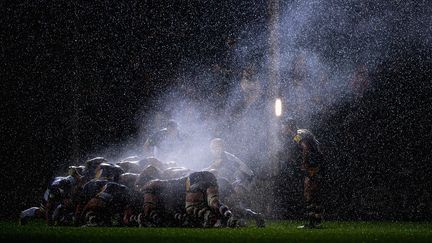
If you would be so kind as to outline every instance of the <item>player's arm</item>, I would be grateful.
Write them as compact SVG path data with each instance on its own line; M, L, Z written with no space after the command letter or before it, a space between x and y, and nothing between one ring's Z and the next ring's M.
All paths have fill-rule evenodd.
M253 172L243 161L239 160L238 167L239 165L239 170L243 173L249 176L254 176L254 173Z
M219 170L221 167L223 160L221 159L217 159L213 161L207 168L203 169L204 171Z

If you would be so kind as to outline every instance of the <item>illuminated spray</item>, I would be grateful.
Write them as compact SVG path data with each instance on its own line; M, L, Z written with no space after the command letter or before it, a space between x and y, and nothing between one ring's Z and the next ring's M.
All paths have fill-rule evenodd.
M268 113L245 117L241 113L239 121L257 124L264 118L278 120L281 116L301 114L309 123L300 123L300 125L313 130L318 122L312 122L314 113L319 112L325 115L327 108L330 112L350 94L349 81L358 63L365 64L371 72L376 64L386 58L388 37L392 32L392 11L388 4L376 4L384 10L379 14L373 13L353 23L350 10L352 5L359 5L360 1L355 1L351 4L339 4L335 9L335 4L324 1L289 1L290 3L280 3L278 35L272 37L278 52L270 53L268 42L268 32L257 30L248 37L237 41L236 56L240 64L255 59L251 52L262 51L265 59L257 72L261 83L265 84L267 90L273 87L270 76L279 82L280 87L267 95L266 106ZM235 122L224 122L233 118L225 113L212 114L213 106L206 96L198 102L184 102L187 98L182 94L167 94L158 101L162 107L174 107L169 117L177 120L182 130L191 134L193 151L185 157L186 164L182 165L196 169L204 168L209 164L208 147L211 138L221 135L215 130L225 130ZM183 83L189 88L211 90L207 85L220 82L216 76L208 72L209 67L197 67L193 60L189 60L183 72L178 74L180 78L185 76ZM269 152L245 143L241 150L228 146L229 151L237 155L241 152L246 153ZM247 132L257 140L268 140L256 132L260 129L251 129ZM121 157L126 157L132 153L139 154L140 145L134 150L127 144L128 148ZM233 88L238 86L239 80L229 80ZM225 102L227 104L234 100L235 95L229 95ZM148 132L135 142L143 142L148 135ZM350 33L354 36L347 40L345 33ZM270 167L270 161L262 161L265 166ZM233 136L241 137L243 135L234 131ZM269 123L266 127L259 127L271 131ZM278 54L277 59L272 59L271 55ZM246 157L238 156L247 163ZM144 124L149 121L145 119L140 122ZM188 158L194 161L187 164ZM194 74L189 77L183 73ZM234 93L232 89L226 93ZM321 100L319 104L315 100ZM104 155L99 153L94 155ZM372 0L371 5L375 4Z
M386 16L373 16L361 22L361 26L353 26L350 22L346 8L332 8L332 4L325 1L291 1L287 3L271 1L272 11L270 23L273 27L266 33L260 29L249 26L245 32L252 32L248 37L237 40L237 48L233 51L239 63L246 63L255 59L254 53L258 51L265 57L257 71L261 83L266 84L265 90L275 89L266 93L267 97L268 120L274 119L286 114L295 117L295 112L301 113L307 120L320 107L312 103L317 99L325 100L322 106L329 107L338 103L346 91L350 76L355 67L356 60L346 56L351 49L332 39L332 32L339 33L355 32L360 38L366 30L370 39L376 39L378 43L385 43L382 36L386 36L385 25ZM221 135L214 132L217 128L224 130L226 126L220 124L232 118L224 112L204 121L200 116L214 110L206 96L198 104L194 104L192 109L184 105L185 96L178 91L177 94L167 94L159 100L160 107L175 107L170 114L171 118L179 120L182 129L189 131L197 136L201 133L207 138ZM213 74L207 71L212 68L203 65L195 65L194 60L185 60L185 67L178 75L178 79L182 79L182 85L191 90L198 89L210 90L207 86L221 81ZM362 51L358 57L367 56L370 64L381 53L375 49L355 48ZM336 44L342 47L337 50L337 55L328 60L323 54ZM259 122L266 114L259 114L255 117L244 118L252 123ZM148 131L135 142L143 142L153 131ZM327 85L325 92L318 81L320 76L324 77L322 83ZM238 86L240 80L230 80L231 88ZM243 151L256 151L257 149L246 144ZM277 127L268 124L268 132L275 131ZM225 101L226 105L234 100L234 94ZM139 122L143 125L152 120L147 118ZM204 144L201 140L199 145L204 151ZM385 46L375 46L381 50L385 50ZM250 134L256 135L256 130L251 129ZM367 28L368 24L375 27L371 30ZM135 154L140 154L138 145ZM380 32L370 32L375 30L380 28ZM186 115L192 111L196 115ZM295 111L299 106L302 111ZM311 89L318 90L312 94ZM302 125L311 128L307 123ZM267 138L256 137L257 140ZM233 93L231 89L226 93ZM320 30L317 26L323 26Z

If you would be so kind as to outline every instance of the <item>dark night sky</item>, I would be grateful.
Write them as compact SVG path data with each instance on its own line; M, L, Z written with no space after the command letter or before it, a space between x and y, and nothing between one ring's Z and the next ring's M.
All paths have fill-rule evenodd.
M0 216L16 216L18 211L37 202L48 180L58 171L66 167L74 155L74 126L80 127L75 135L79 138L79 154L83 156L90 152L123 142L138 135L140 114L152 112L153 100L175 85L174 78L184 60L192 59L199 63L210 65L223 59L227 51L226 39L230 35L241 35L241 30L251 25L262 28L268 19L266 1L254 1L253 5L245 1L238 1L234 4L205 1L193 1L179 6L168 2L150 1L98 1L79 4L68 1L47 2L43 1L4 1L0 4L1 48L1 90L2 94L0 127L2 131L1 160L1 204L4 209L0 212ZM429 26L429 33L422 32L430 41L414 43L410 39L394 41L390 46L389 58L375 69L372 80L377 80L363 102L340 104L336 112L321 124L322 130L318 135L329 140L323 145L344 147L340 150L330 149L328 154L333 161L332 193L337 194L337 186L344 185L350 193L356 190L354 185L363 183L371 186L390 181L389 191L411 192L408 197L432 199L431 147L432 122L431 113L431 35ZM331 60L334 47L338 48L336 38L349 38L342 34L329 37L329 47L319 46L313 47ZM337 195L333 206L350 201L345 196ZM401 25L404 21L395 16L394 22ZM422 10L420 5L417 9L426 15L429 8ZM350 161L346 165L336 160ZM403 28L394 31L404 32Z

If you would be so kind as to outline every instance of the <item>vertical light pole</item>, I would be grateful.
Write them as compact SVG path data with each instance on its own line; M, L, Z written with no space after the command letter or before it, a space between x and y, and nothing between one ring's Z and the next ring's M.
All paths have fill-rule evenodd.
M279 36L279 0L268 0L268 12L269 16L267 25L268 33L268 78L267 76L268 84L266 92L267 99L266 103L267 113L267 120L268 124L267 129L267 162L265 171L267 177L271 180L262 181L260 187L264 189L264 191L259 191L257 195L268 195L261 199L262 204L256 206L258 209L263 211L269 217L275 217L276 195L272 192L276 185L275 175L278 175L279 170L277 154L279 148L278 133L278 123L276 115L276 100L279 95Z
M74 80L72 82L72 104L73 112L71 121L72 123L72 159L76 165L77 164L79 163L80 152L79 139L79 116L80 118L79 103L80 98L79 89L79 80L75 78L78 76L77 73L77 66L78 64L77 57L75 57L74 62L76 70L74 71L73 72L74 76Z
M279 0L269 0L269 20L268 24L269 34L269 60L268 75L269 84L267 92L268 102L268 113L268 119L269 123L268 132L268 142L269 150L268 148L272 176L278 174L278 161L276 156L279 148L278 129L278 118L282 113L282 102L279 96L280 80L279 36L279 23L280 5Z
M80 156L80 137L79 139L80 129L79 123L80 117L80 88L79 90L81 74L80 73L80 63L78 59L78 55L79 51L73 48L74 55L73 66L73 72L72 70L73 77L71 77L72 105L73 112L71 117L72 127L72 159L75 164L79 164ZM77 28L74 24L73 37L75 39L79 38ZM74 5L75 17L79 16L77 12L77 4ZM77 21L77 19L74 20Z

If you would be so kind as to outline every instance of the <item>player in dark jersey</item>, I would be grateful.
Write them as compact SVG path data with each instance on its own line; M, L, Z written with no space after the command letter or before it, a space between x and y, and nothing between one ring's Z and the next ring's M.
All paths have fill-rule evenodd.
M126 173L121 175L119 183L126 185L128 185L130 193L129 196L129 203L124 213L123 220L123 224L126 226L141 226L146 223L144 222L141 223L142 215L142 210L144 202L144 190L147 183L152 180L161 178L161 170L153 165L149 165L144 168L140 174L138 174L134 179L130 173ZM132 180L134 181L132 185Z
M106 163L100 163L97 167L94 179L86 183L83 187L78 204L76 208L76 216L78 220L77 224L84 223L89 226L110 225L111 223L110 219L113 214L119 212L110 209L116 208L117 209L125 206L128 190L126 186L117 183L121 175L124 172L119 166Z
M220 202L217 181L214 175L209 172L192 172L189 176L170 180L160 180L158 179L149 181L143 188L144 193L143 218L141 221L143 226L173 226L196 227L214 227L219 219L221 223L231 227L235 227L237 222L228 208Z
M78 187L81 185L81 177L78 171L82 168L77 166L71 166L69 169L69 175L65 177L61 176L53 178L49 183L43 197L43 200L40 207L32 207L21 212L20 217L20 224L23 225L27 223L30 219L37 218L45 218L48 225L63 225L72 224L73 220L74 202L74 197Z
M167 125L167 127L158 131L149 137L146 141L144 145L144 152L147 157L153 156L164 162L171 161L177 161L179 153L182 151L184 140L178 128L178 123L173 120L170 120Z
M255 212L250 209L250 199L249 197L254 176L253 171L242 161L234 155L225 151L224 141L219 138L214 138L209 145L214 159L210 166L203 170L210 171L218 177L218 183L221 187L219 189L220 193L224 195L223 200L237 215L243 218L251 218L255 220L258 227L264 227L265 223L261 214Z
M44 194L40 207L32 207L21 212L20 219L20 224L26 224L31 218L45 218L48 224L62 225L69 224L71 220L75 220L75 216L70 216L70 209L75 208L81 194L82 187L85 183L94 178L98 165L104 162L108 162L104 158L100 157L96 157L86 161L84 166L70 166L68 172L69 176L65 177L56 177L50 181L47 189Z
M254 176L253 172L244 162L234 155L225 151L225 145L223 140L219 138L216 138L211 141L210 145L210 149L213 155L213 160L211 164L208 168L204 169L206 171L211 171L221 177L225 178L232 183L236 181L240 181L242 183L246 183L247 178L250 178Z
M129 204L130 196L130 191L128 187L124 185L114 182L109 181L102 188L99 193L88 202L84 208L84 212L86 219L87 226L123 226L123 217L126 209Z
M320 204L320 190L323 174L323 165L324 159L318 141L312 133L306 129L298 129L297 125L294 119L287 118L289 119L283 120L282 129L283 134L294 141L301 153L301 168L304 173L304 197L306 205L306 213L308 222L299 228L315 228L320 226L322 219L322 208Z
M101 157L95 157L93 158L88 160L84 162L84 167L81 172L81 177L82 185L83 185L88 182L95 178L97 169L98 169L98 166L103 163L108 163L108 162L105 158Z

